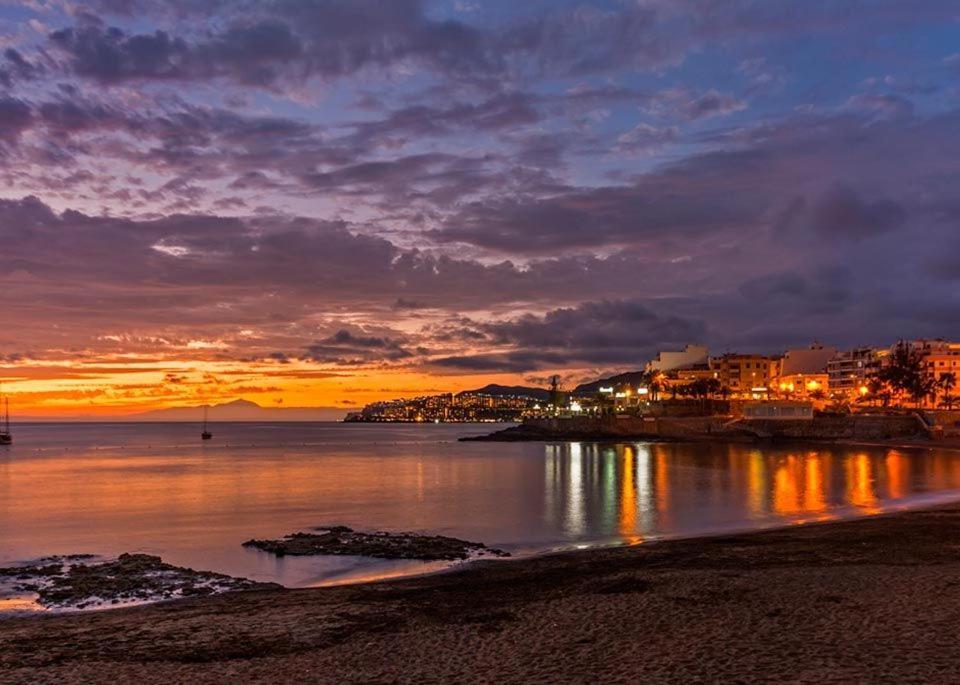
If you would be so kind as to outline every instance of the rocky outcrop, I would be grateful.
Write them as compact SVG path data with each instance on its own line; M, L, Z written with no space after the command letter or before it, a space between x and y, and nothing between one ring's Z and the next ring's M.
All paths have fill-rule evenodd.
M260 589L282 589L282 586L272 583L262 583L215 573L174 566L163 562L160 557L142 554L123 554L115 560L98 563L88 563L92 555L78 555L46 558L31 566L0 568L0 578L11 578L15 591L36 593L40 605L49 609L82 609L140 603L234 591Z
M421 535L412 533L392 533L382 532L366 533L354 531L346 526L335 526L326 528L318 528L316 533L297 532L276 540L250 540L242 544L246 547L251 547L280 556L339 555L363 556L390 559L446 560L451 561L467 559L472 556L511 556L507 552L487 547L483 544L444 536Z

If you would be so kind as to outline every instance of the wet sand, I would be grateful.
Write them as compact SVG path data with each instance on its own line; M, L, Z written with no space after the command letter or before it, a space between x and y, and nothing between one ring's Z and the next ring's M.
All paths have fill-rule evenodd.
M332 682L696 682L701 681L886 682L955 680L960 667L960 507L930 510L749 534L560 554L520 561L482 562L462 571L415 579L325 589L249 592L83 615L34 617L0 620L0 682Z

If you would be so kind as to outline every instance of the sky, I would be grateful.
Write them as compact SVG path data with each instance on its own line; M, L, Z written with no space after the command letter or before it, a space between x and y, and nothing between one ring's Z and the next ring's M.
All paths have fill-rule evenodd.
M703 342L714 351L775 352L816 341L840 347L891 343L901 337L960 337L960 5L952 0L326 0L0 0L0 379L21 414L104 415L243 398L268 406L359 407L373 400L472 388L491 382L538 384L558 372L568 385L640 366L658 350Z

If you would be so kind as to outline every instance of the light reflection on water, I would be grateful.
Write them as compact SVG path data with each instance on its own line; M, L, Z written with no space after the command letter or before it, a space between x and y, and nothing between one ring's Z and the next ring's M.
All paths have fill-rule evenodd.
M523 553L589 544L642 542L651 539L871 514L935 499L960 498L960 455L946 451L826 446L763 446L727 444L456 443L456 436L486 432L490 426L222 425L211 445L199 445L196 426L20 426L14 447L0 449L0 565L51 554L145 552L160 555L172 563L298 586L350 581L437 569L437 565L350 558L277 559L239 544L252 537L270 537L323 524L344 524L360 529L412 530L452 535Z

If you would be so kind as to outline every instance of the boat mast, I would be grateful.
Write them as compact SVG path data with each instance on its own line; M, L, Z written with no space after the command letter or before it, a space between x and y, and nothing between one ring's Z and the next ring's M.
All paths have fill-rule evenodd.
M202 432L205 433L208 431L208 406L204 404L204 410L203 421Z

